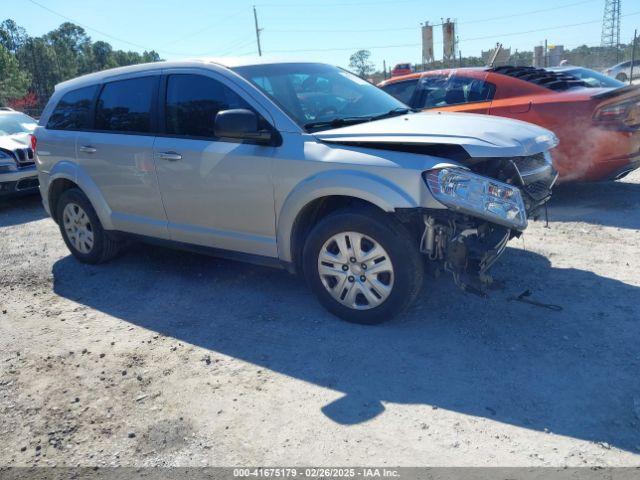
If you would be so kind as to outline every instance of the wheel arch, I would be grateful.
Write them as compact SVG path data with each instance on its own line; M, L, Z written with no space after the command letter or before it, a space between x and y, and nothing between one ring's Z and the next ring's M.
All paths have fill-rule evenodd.
M112 228L111 217L111 210L108 206L101 192L96 184L86 172L76 164L71 162L60 162L53 167L49 174L50 179L48 183L47 200L50 209L51 217L58 222L56 209L57 203L63 192L71 188L78 188L86 195L94 208L103 227L107 230Z
M325 172L302 181L294 188L284 201L278 217L276 233L280 260L296 268L306 236L315 223L328 214L338 209L354 205L365 206L384 212L393 212L399 208L414 208L419 205L411 196L387 180L374 175L350 171Z

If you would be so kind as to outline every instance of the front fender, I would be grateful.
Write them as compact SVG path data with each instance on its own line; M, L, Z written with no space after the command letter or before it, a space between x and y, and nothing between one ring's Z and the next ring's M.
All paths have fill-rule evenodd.
M277 241L279 258L285 262L291 262L293 257L292 252L291 238L293 229L297 216L308 204L322 197L335 196L342 196L356 198L370 203L387 212L392 212L398 208L414 208L419 206L418 201L398 186L379 176L363 172L346 170L327 171L311 176L297 184L288 195L281 206L277 220Z
M49 178L46 197L49 202L51 187L57 179L63 179L69 180L76 184L88 198L96 212L102 225L105 230L113 229L111 218L112 211L107 204L100 190L97 185L92 179L78 164L68 161L62 161L55 164L49 173ZM52 211L56 206L50 205Z

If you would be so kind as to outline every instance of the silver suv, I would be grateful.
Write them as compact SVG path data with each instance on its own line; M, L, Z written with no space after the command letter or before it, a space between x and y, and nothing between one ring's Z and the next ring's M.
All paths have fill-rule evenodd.
M378 324L409 305L419 293L425 267L448 270L460 287L481 294L488 268L503 251L508 240L525 230L528 216L547 200L556 177L548 150L558 143L553 133L527 123L479 115L436 113L416 113L383 91L340 68L312 62L284 63L264 61L198 60L137 65L88 75L58 85L37 127L37 163L43 201L73 255L82 262L99 263L114 257L127 236L279 267L303 274L324 307L347 321Z

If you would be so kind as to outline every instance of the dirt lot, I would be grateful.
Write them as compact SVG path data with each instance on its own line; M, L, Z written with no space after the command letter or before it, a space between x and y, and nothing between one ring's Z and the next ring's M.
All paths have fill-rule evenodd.
M449 279L426 282L421 300L405 315L378 328L345 324L322 311L301 280L284 272L140 245L103 267L81 265L69 255L52 220L45 218L38 199L20 199L0 205L0 465L380 465L483 465L520 466L640 465L640 173L622 182L559 189L550 211L550 229L533 222L523 239L514 241L494 271L497 287L486 300L459 292ZM508 300L529 288L533 299L562 306L562 312Z

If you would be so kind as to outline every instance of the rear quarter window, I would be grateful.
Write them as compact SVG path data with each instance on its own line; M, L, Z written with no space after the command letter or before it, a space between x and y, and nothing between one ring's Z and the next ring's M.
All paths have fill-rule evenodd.
M56 106L46 125L46 129L61 130L81 130L90 128L90 114L93 100L98 87L99 86L95 85L70 91L63 96Z

